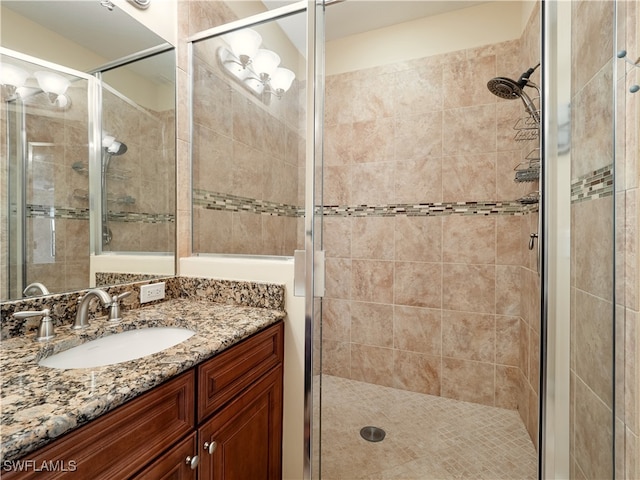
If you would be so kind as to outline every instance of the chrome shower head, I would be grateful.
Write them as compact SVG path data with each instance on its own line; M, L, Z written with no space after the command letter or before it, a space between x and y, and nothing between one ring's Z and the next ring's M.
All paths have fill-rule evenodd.
M522 87L514 80L504 77L497 77L488 81L487 86L490 92L499 97L505 99L518 99L522 94Z
M540 123L540 116L532 100L523 90L525 86L527 86L538 89L536 85L528 79L534 71L540 66L540 62L534 67L530 68L520 76L518 81L505 77L496 77L488 81L487 86L490 92L499 97L505 99L521 99L527 111L536 122Z

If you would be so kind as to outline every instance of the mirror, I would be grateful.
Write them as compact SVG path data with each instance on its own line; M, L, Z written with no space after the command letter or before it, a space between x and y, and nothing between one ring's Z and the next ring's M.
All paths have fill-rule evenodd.
M2 1L0 45L4 48L0 61L3 74L15 67L27 72L28 95L21 95L5 80L2 87L0 193L0 302L41 294L43 290L35 288L25 296L22 290L33 282L43 284L50 294L173 274L175 242L175 51L165 40L115 6L111 11L96 2ZM44 92L38 71L64 77L69 85L63 95ZM137 59L137 52L146 52L145 58Z

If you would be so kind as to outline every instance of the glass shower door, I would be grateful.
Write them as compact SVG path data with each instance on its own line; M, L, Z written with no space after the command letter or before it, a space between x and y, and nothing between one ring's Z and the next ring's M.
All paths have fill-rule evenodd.
M325 7L322 203L316 203L315 211L322 214L322 248L326 253L326 287L320 308L314 309L314 384L321 394L314 396L314 477L324 479L537 478L537 457L540 319L540 283L535 250L527 249L531 233L538 232L538 204L525 202L539 186L538 181L514 183L514 169L539 145L537 136L521 142L513 136L513 126L527 114L522 104L495 97L486 84L495 76L516 78L540 62L540 9L522 10L521 2L472 3L445 2L454 9L433 11L436 2L411 2L411 13L406 2L336 2ZM359 30L344 28L348 18L385 17L385 22ZM506 13L519 28L505 32L490 26L493 18ZM480 35L467 44L459 42L461 32L494 32L492 39ZM540 85L540 70L530 80Z

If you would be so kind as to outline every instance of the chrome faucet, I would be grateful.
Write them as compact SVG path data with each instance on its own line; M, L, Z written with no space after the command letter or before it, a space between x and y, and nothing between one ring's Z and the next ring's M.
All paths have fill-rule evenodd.
M96 296L101 302L104 307L110 306L113 300L106 292L97 288L89 290L84 296L80 298L78 302L77 311L74 323L72 327L74 329L83 329L89 325L88 312L89 304L92 296Z
M33 282L28 285L23 291L23 295L26 297L30 296L34 296L38 294L42 295L46 295L50 294L50 293L46 286L39 282Z

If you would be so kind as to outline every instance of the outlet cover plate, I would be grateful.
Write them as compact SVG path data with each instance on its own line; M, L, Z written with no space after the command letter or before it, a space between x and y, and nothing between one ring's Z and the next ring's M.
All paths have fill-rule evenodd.
M140 304L145 303L166 298L165 297L165 282L161 282L157 283L140 286Z

